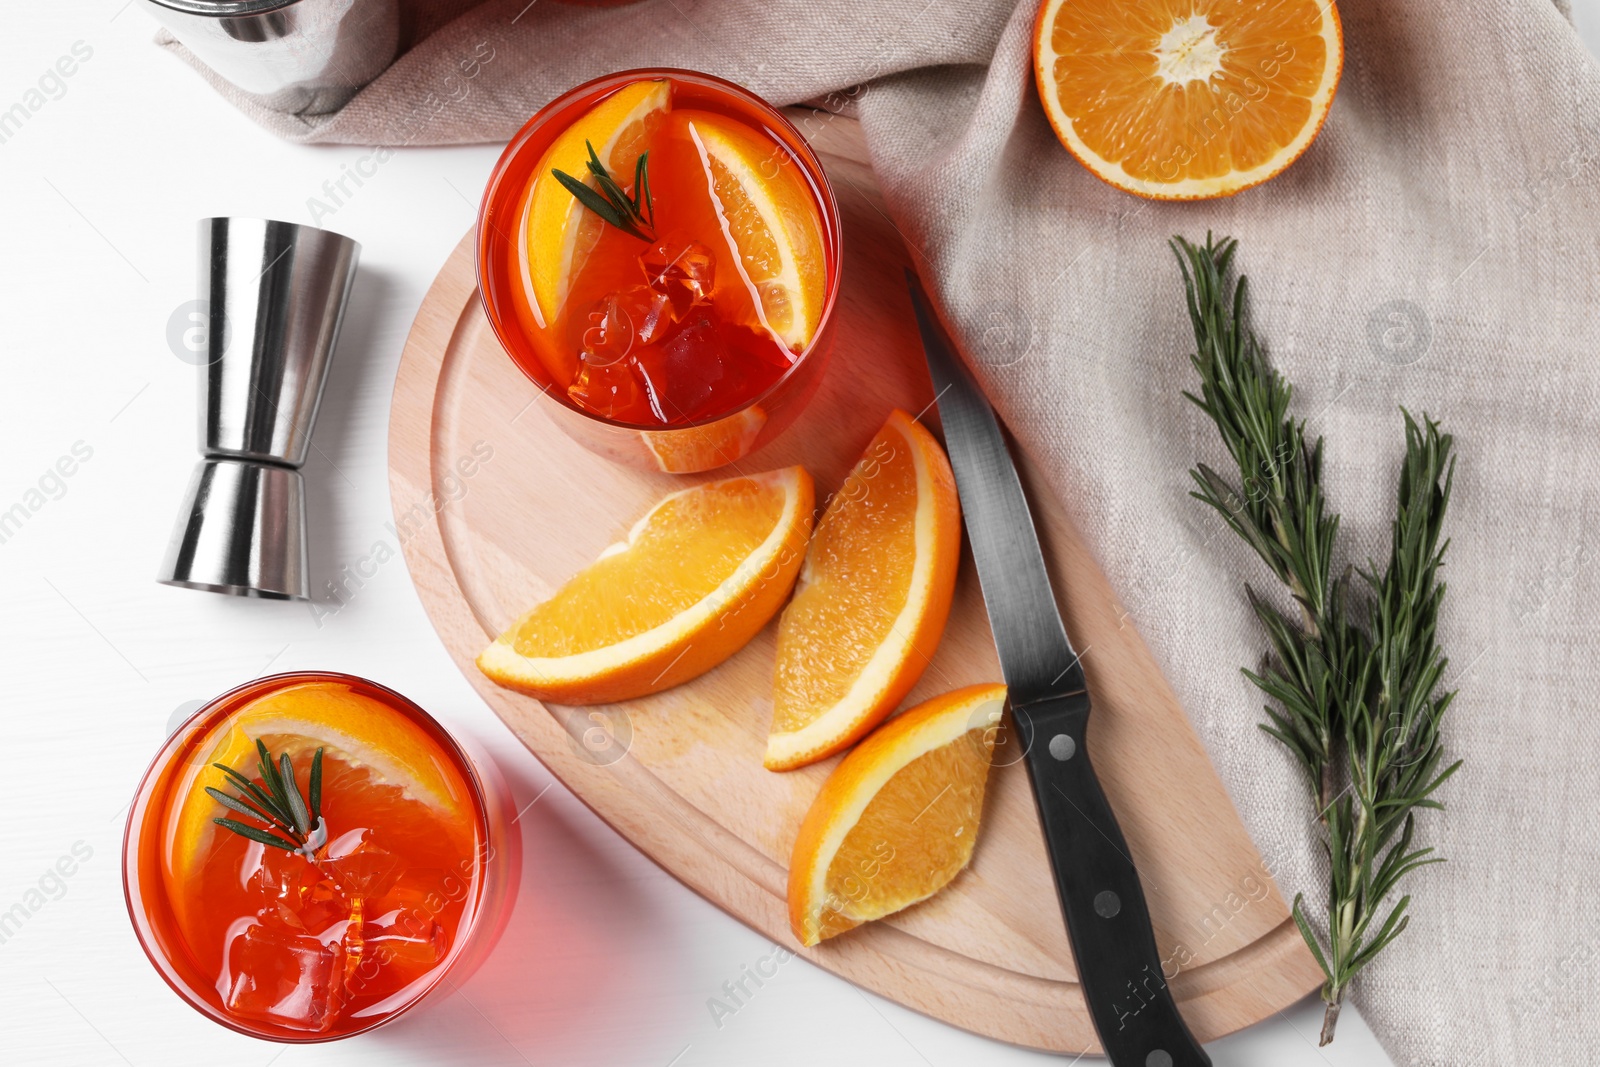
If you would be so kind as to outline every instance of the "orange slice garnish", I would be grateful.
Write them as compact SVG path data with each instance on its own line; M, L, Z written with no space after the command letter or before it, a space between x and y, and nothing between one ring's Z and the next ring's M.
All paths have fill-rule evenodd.
M597 240L604 221L584 209L574 196L550 175L553 169L587 180L588 144L592 144L600 161L620 181L631 183L640 152L647 146L649 136L670 109L671 87L665 79L632 83L611 94L563 131L541 159L529 188L522 226L521 265L532 308L543 326L557 322L570 281Z
M714 114L696 112L686 124L709 175L712 196L739 257L739 268L755 291L767 326L789 349L799 352L811 341L819 325L825 298L825 259L815 203L797 165L771 143L760 141L735 123Z
M253 779L257 778L257 739L265 743L274 758L287 754L293 762L302 792L306 791L313 752L323 747L329 768L324 794L333 799L347 790L389 787L396 803L422 802L444 827L464 826L473 801L461 776L440 764L435 744L421 728L373 699L338 682L305 682L270 691L247 704L225 724L200 741L200 749L172 792L183 799L165 843L164 862L172 885L195 885L216 836L229 832L213 824L216 816L237 817L204 792L205 785L236 793L234 786L213 764L224 765ZM190 894L178 893L172 900L180 914L191 905Z

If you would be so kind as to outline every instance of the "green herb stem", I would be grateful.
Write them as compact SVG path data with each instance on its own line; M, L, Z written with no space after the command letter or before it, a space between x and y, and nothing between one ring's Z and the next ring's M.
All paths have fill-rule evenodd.
M615 180L599 159L591 142L585 141L588 154L586 166L594 186L559 169L552 169L551 175L585 207L610 225L642 240L654 240L655 218L648 174L648 152L641 153L636 163L632 195L625 191Z
M1289 748L1305 772L1330 862L1324 939L1316 936L1299 893L1291 913L1325 976L1322 1045L1332 1041L1344 995L1355 975L1408 926L1411 897L1403 894L1379 921L1383 904L1407 873L1442 860L1431 848L1413 848L1417 811L1441 806L1433 795L1461 764L1442 768L1441 722L1455 694L1438 690L1447 661L1435 642L1437 618L1445 587L1437 578L1448 543L1440 537L1453 479L1452 439L1430 418L1419 423L1404 409L1406 445L1387 565L1360 570L1357 589L1349 571L1335 577L1332 565L1340 518L1328 510L1322 484L1323 440L1308 443L1304 423L1289 415L1292 388L1270 365L1245 320L1246 279L1229 289L1227 279L1237 242L1208 238L1204 247L1174 240L1197 348L1191 359L1201 382L1199 395L1184 394L1211 418L1239 470L1239 487L1203 463L1190 473L1199 488L1190 494L1213 508L1255 550L1298 605L1297 618L1290 620L1247 586L1249 600L1268 637L1271 654L1260 672L1243 672L1269 699L1261 728Z
M302 798L291 757L286 753L281 754L275 764L263 741L256 741L259 785L235 769L219 763L211 765L223 773L225 782L238 790L238 795L230 795L212 786L204 786L204 792L231 811L262 823L261 828L229 817L213 818L214 823L252 841L300 854L314 863L316 850L327 838L321 812L323 749L319 747L312 756L308 799Z

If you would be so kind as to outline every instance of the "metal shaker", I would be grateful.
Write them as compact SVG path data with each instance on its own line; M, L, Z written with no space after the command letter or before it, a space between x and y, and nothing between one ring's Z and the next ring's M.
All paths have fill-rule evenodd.
M312 227L265 219L211 218L199 222L199 298L207 323L199 377L199 446L203 457L194 472L158 578L164 584L237 595L281 599L309 599L309 585L304 483L299 469L309 456L312 431L359 256L357 241Z
M400 16L397 0L141 0L141 4L210 69L272 110L309 115L334 112L387 67L397 54L400 37Z

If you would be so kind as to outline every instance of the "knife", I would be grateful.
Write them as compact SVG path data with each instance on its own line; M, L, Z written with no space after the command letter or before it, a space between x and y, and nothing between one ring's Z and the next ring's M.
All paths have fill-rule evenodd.
M1130 852L1092 767L1085 742L1091 704L1080 660L1072 647L1055 602L1029 506L996 416L931 312L915 275L907 271L913 306L933 384L968 535L1030 779L1080 981L1100 1041L1113 1067L1209 1067L1211 1060L1187 1029L1167 986L1144 895Z

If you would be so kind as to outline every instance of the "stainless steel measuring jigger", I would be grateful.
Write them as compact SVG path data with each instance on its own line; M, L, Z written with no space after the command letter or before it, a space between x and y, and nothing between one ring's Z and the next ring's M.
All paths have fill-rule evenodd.
M199 221L199 309L206 320L205 347L199 355L199 446L203 457L195 469L158 578L164 584L243 596L283 599L309 599L305 494L300 469L308 458L313 427L359 255L358 242L317 228L272 220L223 217Z

